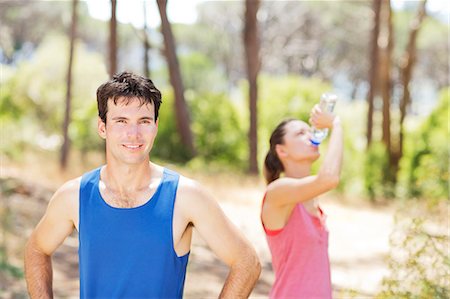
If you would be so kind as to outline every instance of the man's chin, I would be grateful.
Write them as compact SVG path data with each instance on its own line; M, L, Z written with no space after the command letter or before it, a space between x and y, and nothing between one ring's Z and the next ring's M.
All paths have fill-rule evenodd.
M137 157L125 157L120 161L123 163L130 166L135 166L139 165L143 163L148 163L149 159L149 155L148 154L144 154Z

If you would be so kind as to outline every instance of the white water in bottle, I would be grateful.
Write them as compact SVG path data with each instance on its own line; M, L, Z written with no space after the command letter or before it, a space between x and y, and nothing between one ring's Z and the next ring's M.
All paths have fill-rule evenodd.
M333 110L337 100L337 96L334 94L328 93L324 93L321 97L319 105L320 109L324 112L333 112ZM320 129L318 129L313 126L312 127L312 134L311 143L316 146L319 146L322 141L327 137L328 133L328 128Z

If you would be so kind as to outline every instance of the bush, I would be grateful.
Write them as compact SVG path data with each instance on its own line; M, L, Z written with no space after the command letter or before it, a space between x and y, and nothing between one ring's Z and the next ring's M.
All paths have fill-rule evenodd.
M367 194L371 201L374 201L378 198L392 198L395 194L394 189L394 185L388 181L386 175L389 171L389 167L388 156L387 151L385 145L381 142L372 142L371 146L367 151L365 156L364 169L364 177L365 189Z
M176 118L174 110L174 100L173 91L170 89L161 89L162 97L162 105L161 103L158 119L158 133L152 150L150 154L160 159L181 163L188 161L191 157L187 148L182 143L177 129Z
M397 222L397 229L391 234L391 254L389 258L389 268L392 274L383 280L383 288L385 289L376 296L381 299L388 298L421 298L425 299L432 298L449 298L450 294L449 276L450 264L448 253L449 235L434 232L427 226L423 218L414 218L401 223Z
M438 105L416 132L410 134L405 142L405 154L401 162L400 180L402 185L405 186L407 196L411 198L425 198L432 204L441 201L449 200L449 174L448 170L449 162L449 149L448 144L449 140L448 121L449 102L450 98L449 94L450 90L448 88L442 91Z
M314 105L319 102L321 94L330 89L329 85L318 79L312 79L295 76L273 77L266 75L261 75L258 81L259 94L258 105L258 123L259 161L261 166L269 147L269 141L270 135L275 128L283 119L290 118L296 118L308 122L310 111ZM245 119L249 119L248 112L248 100L244 100L246 105L242 108L246 111ZM243 89L244 98L248 99L248 87L246 84Z
M206 161L215 161L229 165L233 165L237 168L245 169L247 157L247 135L243 128L243 120L238 113L237 108L225 94L219 93L208 93L198 94L192 93L190 101L193 122L192 127L193 133L195 137L195 144L199 156Z
M55 35L49 35L43 41L30 60L24 61L17 66L6 80L2 83L0 97L0 119L8 130L8 134L2 144L2 148L10 157L15 158L14 151L28 147L34 150L37 147L53 151L58 151L62 140L62 126L65 104L67 61L68 51L60 51L69 47L67 37ZM95 93L96 89L107 76L101 56L87 50L82 43L77 43L73 67L72 100L73 121L69 130L70 137L74 145L82 150L99 149L102 143L96 132L92 122L96 122Z

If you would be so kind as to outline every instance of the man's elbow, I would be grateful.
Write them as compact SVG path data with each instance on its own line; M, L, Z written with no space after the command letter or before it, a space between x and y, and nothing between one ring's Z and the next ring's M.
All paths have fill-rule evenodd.
M254 267L255 275L256 275L258 279L259 278L261 273L262 269L261 263L258 257L256 257L256 262Z
M44 252L37 244L35 239L32 235L27 242L24 249L24 260L25 264L31 259L37 259L35 258L46 259L50 259L50 255Z
M252 268L254 272L257 277L259 277L261 272L261 263L258 257L255 252L255 254L253 256L250 267Z
M32 238L31 238L26 242L24 250L24 259L25 263L26 263L29 256L35 251L34 248L35 247Z
M245 262L245 267L247 271L252 272L253 276L257 279L259 278L261 271L261 263L259 258L257 254L254 249L248 249L248 253L245 255L244 264Z

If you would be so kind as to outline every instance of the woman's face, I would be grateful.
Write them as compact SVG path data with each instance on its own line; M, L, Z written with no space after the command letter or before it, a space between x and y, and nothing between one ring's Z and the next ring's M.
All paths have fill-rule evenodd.
M313 145L310 140L311 138L311 130L310 126L306 123L302 121L298 120L294 120L287 123L284 128L285 129L284 142L285 143L277 145L277 153L280 159L285 162L288 161L310 161L311 163L318 159L320 156L318 149L318 147Z

